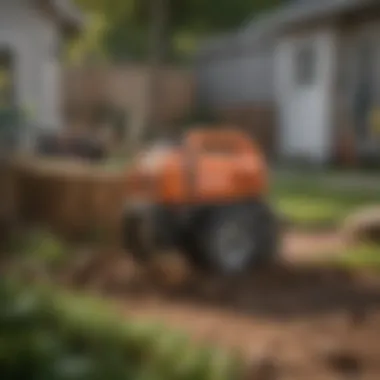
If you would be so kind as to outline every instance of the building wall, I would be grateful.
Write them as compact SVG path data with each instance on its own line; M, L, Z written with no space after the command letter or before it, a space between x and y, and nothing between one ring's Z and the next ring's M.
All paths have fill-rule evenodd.
M244 54L222 56L207 60L198 64L197 74L198 92L201 104L212 109L218 109L222 107L240 106L241 104L273 101L273 60L272 51L259 51L255 52L248 52Z
M27 111L31 122L41 127L55 129L61 126L60 103L60 85L59 46L60 36L57 26L34 7L26 0L13 0L11 1L1 1L0 6L0 48L10 48L14 56L15 67L14 72L16 105Z
M211 52L197 62L195 71L196 81L196 97L197 105L201 110L219 121L233 124L244 129L256 138L266 153L270 156L274 156L274 137L276 133L275 122L274 88L273 77L273 55L272 40L267 43L256 44L247 42L244 46L237 46L233 42L229 42L217 52Z
M335 29L321 26L315 29L285 35L280 38L275 50L275 69L274 73L276 88L276 97L278 108L278 127L280 132L278 136L278 148L281 155L285 158L303 159L319 164L327 161L331 158L332 148L333 113L334 107L333 87L335 73L337 45ZM314 47L315 55L315 77L312 84L300 85L295 78L296 63L295 59L299 48L309 44Z

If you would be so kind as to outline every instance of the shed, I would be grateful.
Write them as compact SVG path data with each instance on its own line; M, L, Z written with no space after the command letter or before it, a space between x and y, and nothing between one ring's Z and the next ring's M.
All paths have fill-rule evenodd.
M237 32L240 41L244 40L245 50L255 45L258 40L271 40L267 56L268 65L260 71L255 65L248 65L246 71L240 70L234 65L234 75L219 75L217 79L219 88L231 89L230 78L240 76L239 84L235 86L240 93L246 94L251 102L256 99L250 91L253 85L252 77L264 77L262 86L269 89L276 112L276 153L280 159L302 159L318 165L322 165L333 162L354 164L373 159L379 160L380 150L380 2L376 0L294 0L253 20ZM200 76L200 82L207 87L209 96L217 86L209 84L205 77ZM237 100L237 104L243 104L246 100ZM259 56L259 51L254 48L255 54ZM209 48L208 53L215 56ZM204 68L198 72L205 72Z
M1 109L15 108L26 117L30 125L49 130L57 130L62 126L61 103L61 53L64 40L79 32L83 23L83 16L70 0L6 0L0 2L0 93Z

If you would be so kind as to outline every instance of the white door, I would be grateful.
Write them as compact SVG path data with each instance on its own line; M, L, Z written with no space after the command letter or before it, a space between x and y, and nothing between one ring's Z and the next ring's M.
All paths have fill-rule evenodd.
M319 163L324 161L328 158L331 139L330 119L332 87L333 57L333 46L328 34L319 32L306 37L289 40L279 52L279 59L277 73L279 81L279 96L281 120L281 148L283 155L289 157L302 158Z

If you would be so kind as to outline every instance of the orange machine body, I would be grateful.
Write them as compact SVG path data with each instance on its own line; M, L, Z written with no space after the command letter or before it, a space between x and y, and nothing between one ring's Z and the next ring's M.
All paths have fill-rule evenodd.
M266 164L263 155L251 138L244 133L233 128L217 130L199 129L189 131L178 144L154 145L137 156L129 172L126 189L129 200L150 201L159 204L173 205L210 204L238 201L243 199L260 198L267 192L268 181Z

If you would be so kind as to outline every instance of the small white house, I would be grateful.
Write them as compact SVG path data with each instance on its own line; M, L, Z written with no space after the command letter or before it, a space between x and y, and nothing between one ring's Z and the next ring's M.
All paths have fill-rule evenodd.
M62 125L61 104L61 75L60 71L62 42L67 38L78 32L82 22L82 16L70 0L0 0L0 68L2 76L2 84L0 98L2 107L16 107L26 114L30 123L39 127L53 130L58 128ZM5 76L7 81L6 86L4 82Z
M268 89L267 94L273 93L272 101L275 106L277 123L276 134L278 157L303 159L320 164L342 159L348 150L360 158L371 156L380 153L380 135L371 117L380 105L380 0L293 0L292 2L258 18L237 33L241 41L244 35L245 46L255 46L249 41L255 42L259 38L272 40L272 55L268 55L272 61L270 78L264 68L259 69L251 64L250 76L265 78ZM245 78L240 78L238 89L226 83L235 83L233 78L241 75L237 65L230 72L230 76L221 76L217 79L219 88L226 92L253 92L250 87L255 86L244 71ZM205 73L204 65L200 64L201 72ZM259 80L259 88L264 86ZM209 87L208 94L212 93Z

